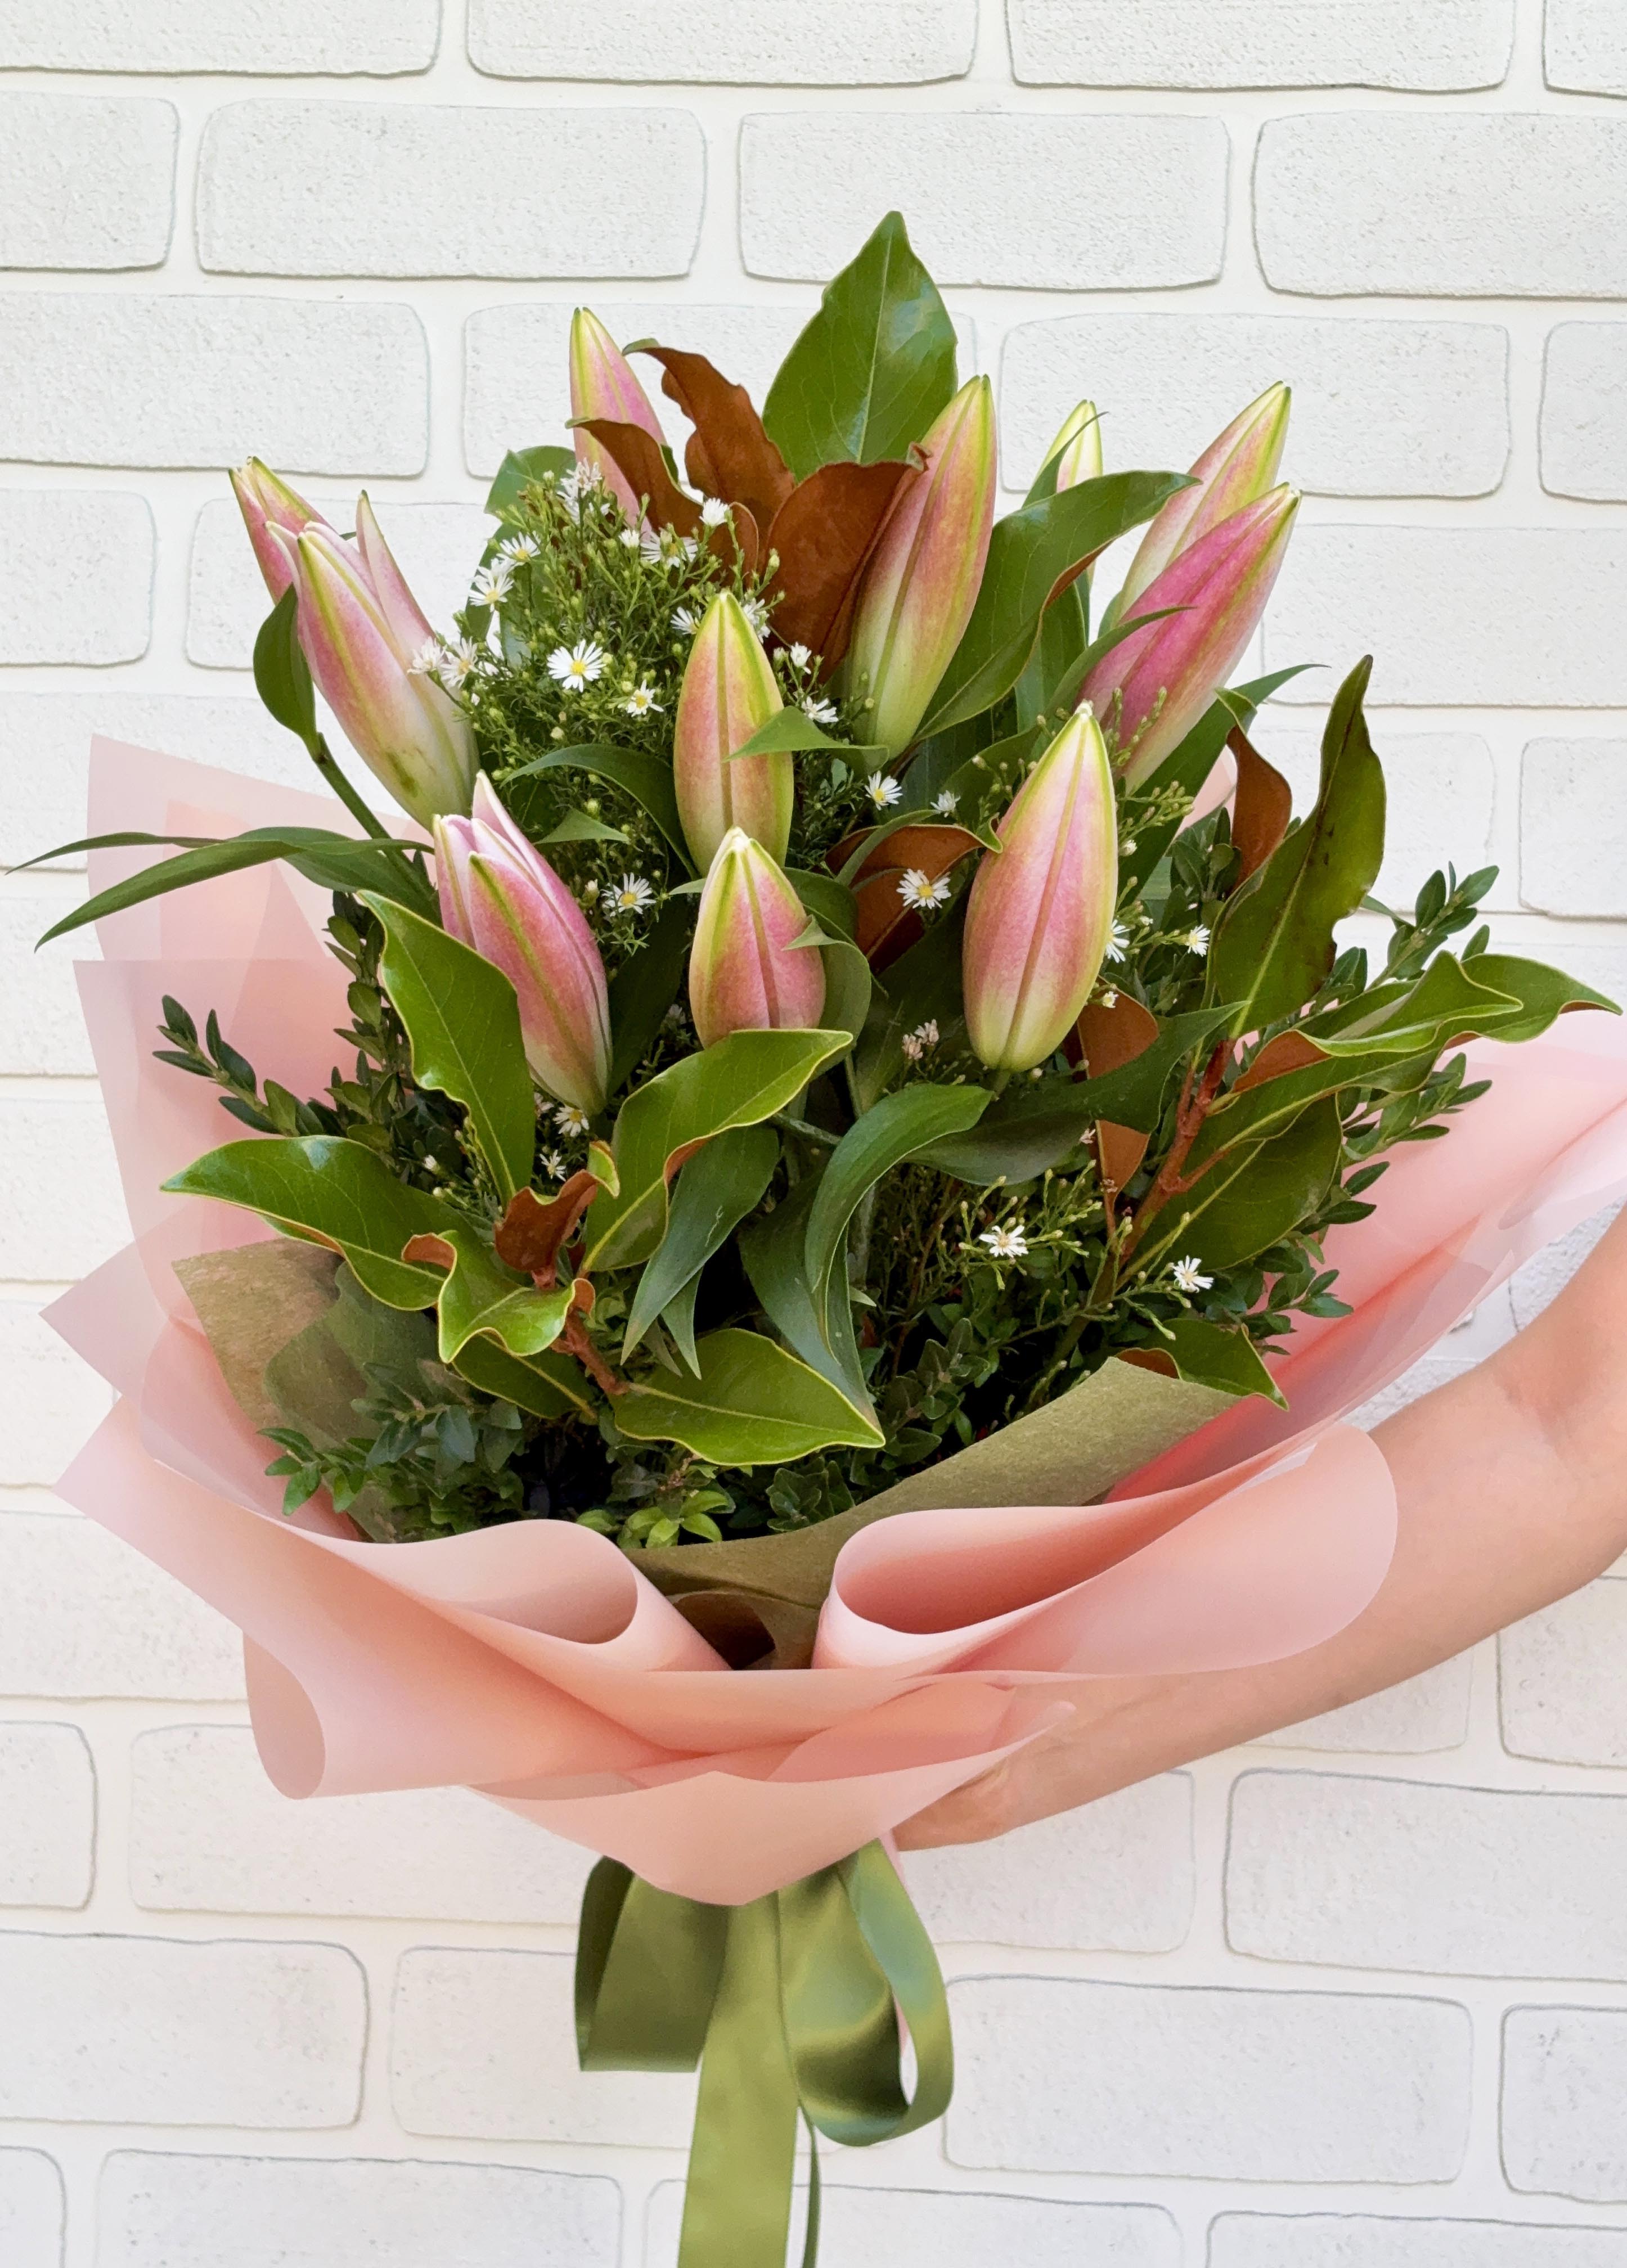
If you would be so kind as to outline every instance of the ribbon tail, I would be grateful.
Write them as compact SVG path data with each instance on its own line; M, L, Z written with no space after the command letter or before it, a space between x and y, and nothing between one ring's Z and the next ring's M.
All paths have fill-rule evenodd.
M701 2063L700 2085L688 2167L678 2268L784 2268L790 2222L799 2102L780 2014L780 1939L777 1900L771 1896L729 1911L727 1948Z

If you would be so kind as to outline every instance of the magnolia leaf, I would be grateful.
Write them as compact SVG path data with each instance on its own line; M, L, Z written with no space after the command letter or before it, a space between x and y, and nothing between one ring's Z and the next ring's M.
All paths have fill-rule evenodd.
M638 802L688 870L693 870L678 813L671 762L642 752L607 744L584 744L551 750L525 764L504 778L504 794L519 814L511 792L515 782L563 770L579 770L622 788Z
M253 656L253 672L257 693L273 718L300 739L313 756L320 747L313 679L297 634L298 591L291 583L276 601L257 633Z
M493 1337L476 1334L462 1345L453 1366L470 1384L551 1423L575 1415L590 1415L596 1406L579 1366L567 1355L546 1352L524 1361L512 1355Z
M624 1363L644 1337L653 1321L697 1280L701 1270L743 1218L753 1211L766 1190L779 1158L779 1138L770 1127L757 1125L730 1130L705 1145L681 1169L673 1197L666 1235L643 1272L629 1311L622 1352Z
M609 419L593 417L569 421L575 429L588 433L607 451L635 495L644 499L653 525L672 526L680 536L699 538L703 531L700 508L678 485L668 466L666 454L659 442L640 425Z
M823 466L799 485L778 511L766 537L767 549L777 553L781 563L771 595L773 633L783 644L800 643L820 656L827 676L846 653L858 583L902 482L917 475L902 462L872 463L835 463Z
M206 1197L253 1211L277 1226L342 1253L364 1289L392 1308L419 1309L433 1306L441 1285L436 1270L406 1263L401 1256L407 1243L416 1234L440 1231L446 1211L436 1199L398 1181L374 1152L345 1138L319 1136L250 1139L230 1144L206 1154L162 1185L166 1192Z
M572 452L549 444L506 453L485 499L485 512L504 520L512 519L527 487L548 479L560 480L577 470L577 460Z
M827 873L786 867L785 873L805 908L828 935L850 940L857 930L857 910L851 891L837 878Z
M856 1045L866 1027L874 986L871 966L863 951L847 939L827 939L820 946L826 982L826 993L821 1013L825 1027L845 1033L850 1043Z
M622 961L608 983L609 1019L613 1043L609 1085L611 1094L617 1092L648 1053L681 990L687 968L694 915L683 903L669 902L661 910L637 950Z
M837 1388L763 1335L731 1328L707 1335L696 1345L699 1375L640 1382L615 1399L615 1416L618 1430L635 1440L674 1440L710 1463L745 1467L787 1462L830 1447L880 1447L885 1437L873 1421L858 1411Z
M1166 1335L1157 1344L1117 1351L1120 1361L1232 1395L1257 1395L1285 1409L1288 1405L1248 1332L1188 1314L1159 1327Z
M1305 671L1303 664L1278 671L1256 681L1223 690L1158 770L1154 781L1158 787L1179 786L1195 799L1221 755L1233 725L1248 726L1257 712L1280 687ZM1184 814L1178 814L1160 825L1137 824L1135 852L1121 858L1120 892L1140 889L1167 851L1183 823Z
M1292 816L1292 791L1286 779L1256 750L1240 725L1233 725L1227 736L1227 744L1237 762L1238 777L1231 823L1231 839L1240 858L1236 884L1246 881L1269 860L1285 838Z
M1506 1042L1522 1042L1537 1036L1560 1015L1578 1008L1596 1008L1619 1015L1622 1008L1609 997L1547 965L1520 957L1498 953L1480 954L1464 965L1478 983L1514 997L1522 1011L1491 1027L1491 1036Z
M1137 1256L1137 1270L1155 1273L1161 1261L1191 1256L1208 1272L1239 1265L1280 1241L1318 1207L1336 1174L1343 1156L1343 1130L1337 1101L1331 1094L1301 1109L1285 1130L1271 1140L1240 1145L1221 1154L1195 1187L1164 1202Z
M793 703L783 706L725 760L730 762L755 755L783 752L826 752L843 757L880 756L883 752L877 744L854 744L833 740L801 707Z
M443 1363L453 1364L476 1334L490 1336L511 1355L522 1359L542 1353L559 1338L574 1300L571 1285L541 1292L524 1276L501 1261L471 1224L444 1220L436 1232L414 1237L406 1248L407 1258L446 1270L438 1287L438 1351Z
M769 390L762 416L766 431L799 482L834 460L866 464L904 455L954 395L956 386L956 342L953 325L934 283L910 246L902 216L894 210L886 216L853 261L825 287L818 311L796 340Z
M559 822L540 839L541 847L556 843L590 841L626 843L629 839L627 833L582 810L573 809L565 814Z
M685 462L690 483L706 494L747 507L759 528L766 529L794 484L791 475L744 387L724 378L705 357L646 340L631 343L625 351L648 354L663 366L662 391L679 407L694 429L686 446Z

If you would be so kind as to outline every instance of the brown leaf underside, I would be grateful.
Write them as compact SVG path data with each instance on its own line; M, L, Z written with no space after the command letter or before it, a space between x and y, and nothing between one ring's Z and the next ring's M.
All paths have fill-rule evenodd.
M575 430L587 432L607 449L636 495L647 500L650 518L658 526L671 526L681 536L699 536L703 526L699 506L677 486L668 471L659 443L641 427L613 419L583 419Z
M1240 854L1239 886L1264 865L1284 839L1292 814L1292 792L1288 783L1255 747L1240 727L1233 725L1226 742L1236 758L1238 776L1231 830L1232 839Z
M1158 1034L1158 1020L1143 1005L1127 994L1118 993L1111 1008L1101 1001L1086 1006L1067 1046L1068 1056L1089 1076L1101 1077L1136 1059L1152 1045ZM1104 1119L1096 1127L1097 1154L1102 1178L1117 1190L1123 1188L1140 1167L1150 1142L1150 1135Z
M662 391L680 408L694 429L685 449L685 465L691 483L705 493L747 508L758 530L769 526L795 484L777 446L768 436L745 388L724 377L704 356L642 341L629 350L648 354L663 366Z
M767 549L778 552L781 564L774 591L773 632L784 644L801 643L821 656L827 675L847 652L858 585L902 482L916 476L914 468L885 460L873 464L833 463L822 467L795 488L778 510L768 529Z
M545 1202L528 1188L516 1193L493 1237L497 1253L508 1265L531 1276L541 1289L554 1288L558 1255L601 1188L594 1174L581 1169L568 1179L554 1199Z

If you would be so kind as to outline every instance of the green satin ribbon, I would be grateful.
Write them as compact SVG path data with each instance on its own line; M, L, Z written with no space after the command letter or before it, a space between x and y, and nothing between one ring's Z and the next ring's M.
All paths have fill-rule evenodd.
M656 1890L610 1859L597 1864L585 1889L576 1973L576 2022L582 2069L701 2070L677 2268L784 2268L799 2120L806 2121L813 2154L803 2268L814 2268L819 2242L820 2186L815 2136L860 2147L911 2132L942 2115L953 2088L953 2056L946 1999L934 1949L887 1855L876 1843L779 1892L736 1908L705 1904ZM902 2016L916 2056L914 2099L903 2088Z

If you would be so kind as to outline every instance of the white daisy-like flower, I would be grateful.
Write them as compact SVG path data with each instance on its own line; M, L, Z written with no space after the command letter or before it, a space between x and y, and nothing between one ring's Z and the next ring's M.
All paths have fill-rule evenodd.
M571 1138L584 1135L588 1131L590 1123L588 1116L577 1106L563 1103L556 1106L554 1114L556 1123L562 1135Z
M1138 848L1137 840L1134 836L1123 838L1120 844L1120 852L1122 857L1132 857Z
M902 790L901 783L880 772L871 774L866 783L866 792L873 806L879 810L889 808L902 802Z
M409 673L416 674L431 674L438 673L441 666L443 659L443 649L440 640L431 635L416 649L409 664Z
M800 642L793 642L786 650L791 667L799 672L806 668L812 658L810 649Z
M633 550L640 550L642 547L642 538L638 529L629 526L624 526L618 536L618 541L622 547Z
M611 910L620 915L644 912L653 901L654 892L650 882L641 876L625 873L610 895Z
M1112 924L1108 942L1106 948L1106 959L1120 962L1124 959L1130 941L1129 932L1123 923L1116 920Z
M660 711L665 705L655 697L653 690L646 681L641 681L622 703L624 713L636 718L642 717L652 711Z
M480 650L474 641L466 637L460 639L455 646L443 647L437 667L437 673L442 683L452 692L460 689L480 660Z
M944 817L952 817L958 808L959 795L946 788L939 792L931 806L934 812Z
M542 1153L541 1161L544 1171L552 1178L563 1181L568 1171L567 1161L562 1153L556 1150L550 1150Z
M1115 990L1109 990L1102 994L1100 1005L1109 1010L1115 1007L1119 996Z
M698 627L698 617L691 608L681 606L674 610L671 619L673 628L682 636L693 637Z
M805 714L814 723L823 725L837 721L840 713L834 703L810 694L799 704Z
M1186 948L1192 954L1202 955L1207 953L1211 939L1211 932L1208 926L1198 924L1184 939Z
M752 597L742 601L742 610L754 632L760 637L767 634L769 621L769 608L761 598Z
M701 517L703 525L709 528L717 528L727 523L730 518L731 507L724 499L709 496L701 504Z
M495 607L500 606L509 594L512 585L513 569L510 562L499 556L476 572L471 583L470 595L475 603Z
M666 1009L663 1020L667 1025L676 1027L682 1027L688 1020L687 1013L681 1003L674 1002Z
M1186 1294L1191 1294L1211 1288L1213 1278L1201 1272L1200 1263L1196 1257L1189 1256L1175 1263L1172 1270L1173 1279L1178 1290Z
M598 679L601 673L607 658L603 650L596 642L584 639L570 649L561 645L549 654L547 664L550 676L560 684L563 692L574 694Z
M900 877L897 887L899 896L907 907L924 913L931 911L947 902L950 893L950 884L946 878L931 879L924 870L911 867Z
M635 534L635 540L646 563L656 564L666 563L668 559L667 539L671 532L666 529L657 530L645 526L640 532L627 531Z
M1019 1259L1027 1256L1028 1248L1024 1233L1020 1225L992 1228L981 1233L977 1241L986 1247L990 1256L998 1259Z
M903 1036L901 1044L906 1058L912 1063L918 1062L926 1051L938 1044L939 1037L939 1027L935 1020L929 1019Z
M499 547L499 555L516 566L528 563L540 556L541 548L536 539L529 534L522 532L505 540Z

